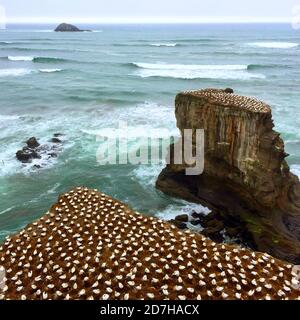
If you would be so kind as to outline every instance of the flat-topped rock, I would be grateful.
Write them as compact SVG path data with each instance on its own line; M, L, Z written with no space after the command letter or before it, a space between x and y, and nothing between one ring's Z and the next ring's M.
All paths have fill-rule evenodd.
M0 299L30 299L41 300L54 299L61 300L65 299L114 300L143 299L149 300L160 299L182 300L189 299L298 299L300 295L297 268L263 253L255 252L225 244L218 245L205 237L187 230L179 231L175 226L153 217L145 216L132 210L128 206L97 191L84 188L77 188L59 197L58 201L44 217L26 227L23 231L7 239L0 249L0 284Z
M235 94L233 90L229 88L224 90L216 89L207 89L191 91L186 91L178 95L178 96L196 97L197 99L201 98L203 100L207 99L207 101L216 107L220 106L224 107L224 106L228 107L237 108L243 111L243 110L251 112L264 113L271 113L271 109L269 105L255 98L242 96Z
M204 129L204 155L205 161L203 174L198 176L186 176L185 171L188 166L184 164L180 165L174 164L173 145L171 149L171 164L166 167L158 178L157 187L166 193L207 206L228 222L237 220L244 230L248 240L256 249L267 252L279 258L300 264L300 186L299 179L289 171L289 167L285 159L288 156L284 148L284 143L279 133L273 130L274 126L270 106L254 98L250 98L216 89L203 89L205 90L189 91L178 94L176 98L176 113L177 125L183 135L185 129ZM197 142L193 141L195 147Z

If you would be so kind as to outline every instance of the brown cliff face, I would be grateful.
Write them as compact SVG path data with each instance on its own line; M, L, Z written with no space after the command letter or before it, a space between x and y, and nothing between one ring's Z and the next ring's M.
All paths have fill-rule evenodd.
M164 192L193 201L199 202L218 212L224 220L234 219L239 221L250 236L256 248L295 263L300 263L300 184L298 178L291 173L285 159L287 155L284 150L284 144L279 134L273 130L274 125L272 119L271 108L266 104L255 99L236 95L215 89L180 93L176 98L176 111L177 125L183 135L183 129L204 129L205 135L205 162L204 173L199 176L185 176L185 166L172 165L172 153L171 163L161 174L157 182L157 187Z

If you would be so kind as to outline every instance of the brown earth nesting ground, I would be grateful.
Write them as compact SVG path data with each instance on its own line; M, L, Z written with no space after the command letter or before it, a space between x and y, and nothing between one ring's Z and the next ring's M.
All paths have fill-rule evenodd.
M61 196L58 201L44 217L28 226L17 235L7 238L0 250L0 262L1 274L5 274L5 278L0 279L0 299L34 299L38 300L57 299L123 300L134 299L161 299L180 300L199 299L299 299L300 295L297 268L263 253L253 252L246 249L224 244L217 244L204 237L189 230L180 232L176 227L161 220L134 212L125 205L97 191L84 188L78 188Z

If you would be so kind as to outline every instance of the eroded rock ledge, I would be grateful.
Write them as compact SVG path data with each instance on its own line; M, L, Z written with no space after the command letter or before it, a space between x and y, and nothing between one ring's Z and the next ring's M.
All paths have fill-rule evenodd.
M273 130L273 123L271 109L268 105L256 99L240 96L224 90L207 89L205 90L179 93L176 98L176 111L177 125L181 132L185 129L205 129L205 166L204 173L199 176L185 176L185 165L177 165L171 164L166 167L158 178L157 187L168 194L203 204L219 214L225 222L236 221L242 226L256 249L269 253L279 258L295 263L300 264L300 184L298 178L291 173L285 159L287 155L284 150L284 143L279 134Z
M222 244L217 244L203 236L187 230L183 233L174 226L153 217L148 217L135 212L122 203L94 190L83 188L77 188L61 196L58 201L44 217L28 226L18 234L8 238L0 249L0 299L31 299L38 300L59 299L121 300L136 299L169 299L174 300L197 299L300 299L298 272L299 268L276 259L265 253L253 252L238 247Z

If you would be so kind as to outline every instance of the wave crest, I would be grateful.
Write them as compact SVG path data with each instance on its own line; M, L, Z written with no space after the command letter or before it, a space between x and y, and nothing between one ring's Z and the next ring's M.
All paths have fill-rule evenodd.
M252 43L248 43L249 46L261 48L278 49L289 49L294 48L299 46L299 44L298 43L286 42L254 42Z
M51 73L58 72L62 71L62 69L56 68L52 69L39 69L39 72L44 73Z
M177 45L177 43L153 43L149 45L152 45L150 46L159 47L176 47Z
M43 57L25 56L8 56L7 59L11 61L31 61L37 63L54 63L65 62L69 61L69 60L61 58L51 57Z
M254 78L259 79L264 79L265 76L261 74L257 74L248 72L248 65L195 65L173 64L166 64L136 63L131 64L140 70L134 74L144 78L151 77L165 77L181 79L238 79L245 80Z
M8 56L8 60L13 61L33 61L34 59L34 57L32 56Z

